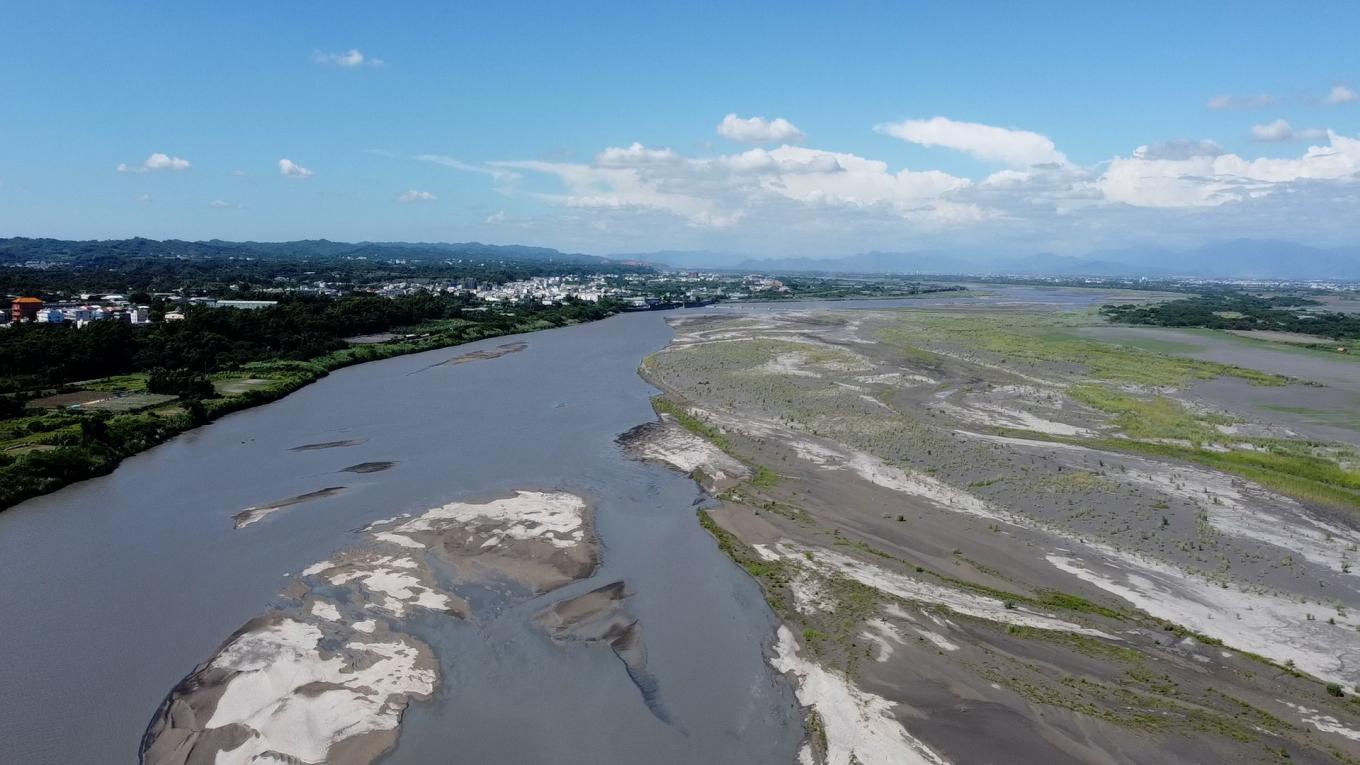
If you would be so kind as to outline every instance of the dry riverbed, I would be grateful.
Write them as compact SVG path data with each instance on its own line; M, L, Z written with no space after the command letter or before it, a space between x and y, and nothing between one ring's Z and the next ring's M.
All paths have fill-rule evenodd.
M630 453L693 475L718 501L700 517L725 551L759 581L783 625L772 639L771 664L794 679L807 714L806 763L1034 762L1360 762L1360 705L1352 700L1360 679L1360 596L1352 566L1360 556L1356 456L1347 446L1303 440L1204 396L1204 380L1233 379L1264 387L1288 382L1253 370L1187 361L1078 336L1084 316L1018 310L1006 313L902 311L810 312L678 319L672 346L646 360L642 373L665 392L659 420L620 439Z

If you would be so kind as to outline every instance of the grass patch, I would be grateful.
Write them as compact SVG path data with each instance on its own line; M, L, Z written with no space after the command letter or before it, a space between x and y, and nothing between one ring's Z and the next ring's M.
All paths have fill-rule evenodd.
M793 614L792 599L787 587L792 574L784 561L773 561L764 559L752 548L739 540L720 526L707 511L698 510L699 523L716 541L720 550L759 582L769 604L781 618L787 618Z
M759 465L755 467L750 483L757 488L762 489L766 489L773 488L778 482L778 475L764 466Z
M1221 415L1191 413L1180 402L1165 396L1141 397L1127 394L1099 384L1080 384L1068 389L1069 398L1113 416L1112 423L1131 438L1152 439L1178 439L1197 444L1222 440L1223 435L1215 426L1231 424L1232 419Z
M1136 650L1099 640L1089 636L1063 631L1042 629L1012 624L1006 627L1007 634L1022 639L1052 643L1097 659L1108 661L1117 661L1129 664L1141 664L1143 656Z
M659 413L671 416L680 425L691 432L709 441L726 453L732 455L732 445L725 435L691 414L683 407L663 395L652 398L653 409Z
M653 408L657 413L669 415L680 425L692 433L708 441L728 455L751 468L753 476L748 480L751 486L760 490L767 490L777 485L779 478L778 474L766 467L754 462L737 451L729 438L719 431L688 412L685 408L664 396L657 396L652 399Z
M1261 452L1238 451L1218 452L1178 445L1116 438L1083 439L1010 428L997 428L1000 434L1025 439L1074 444L1099 450L1181 460L1200 464L1248 479L1266 488L1303 501L1335 509L1360 512L1360 473L1344 469L1332 461L1314 456L1289 452L1284 444L1273 445L1273 449Z
M101 378L72 384L72 387L88 390L106 392L144 392L146 388L146 380L147 376L144 372Z
M1132 345L1103 342L1078 336L1072 330L1091 321L1084 313L1040 314L1018 312L1005 314L964 316L944 313L912 312L901 320L896 327L885 330L879 337L896 348L919 348L922 342L957 342L968 348L997 355L1009 362L1016 362L1033 367L1049 368L1055 364L1076 364L1083 368L1089 378L1105 382L1179 386L1223 376L1235 376L1260 385L1282 385L1287 381L1282 377L1236 366L1180 358Z

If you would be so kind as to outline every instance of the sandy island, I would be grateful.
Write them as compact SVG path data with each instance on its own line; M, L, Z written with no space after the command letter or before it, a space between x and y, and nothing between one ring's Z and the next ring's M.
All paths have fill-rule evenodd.
M420 611L459 620L470 615L469 603L457 592L460 582L511 581L522 599L589 576L599 561L587 502L567 492L517 491L512 495L481 502L453 502L415 514L374 522L362 532L361 544L305 569L282 595L280 605L240 628L217 652L173 689L156 713L144 737L140 759L148 765L307 763L367 765L395 746L403 711L411 701L429 698L439 683L439 664L427 644L407 631L409 618ZM613 625L617 616L586 608L571 619L565 606L556 628L588 640L608 638L625 661L646 662L628 642L631 626L592 632L592 626Z

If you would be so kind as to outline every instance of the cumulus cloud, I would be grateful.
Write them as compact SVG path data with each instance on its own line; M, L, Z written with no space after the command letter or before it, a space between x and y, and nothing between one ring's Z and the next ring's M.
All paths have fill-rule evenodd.
M296 163L286 158L278 160L278 167L281 175L285 177L302 179L310 177L314 174L311 170Z
M1147 147L1141 147L1129 157L1117 157L1110 162L1098 185L1107 200L1145 207L1194 207L1213 206L1267 196L1289 183L1318 181L1353 182L1360 180L1360 140L1328 132L1328 145L1313 145L1299 158L1261 158L1249 160L1233 153L1177 159L1158 159L1148 155Z
M1221 94L1210 98L1206 104L1207 108L1216 110L1235 109L1249 109L1266 107L1275 103L1275 99L1271 94L1260 93L1246 96L1236 96L1229 94Z
M801 143L805 137L801 130L784 118L769 120L762 117L740 118L734 113L728 113L717 127L717 133L724 138L741 143Z
M989 131L955 131L945 138L925 133L914 137L1003 160L1004 166L973 179L926 167L900 167L871 157L804 146L787 145L691 155L673 149L634 143L605 148L584 161L517 160L475 163L429 154L420 159L490 178L504 194L531 197L549 204L541 215L513 218L515 227L579 247L653 246L658 239L684 246L801 252L933 246L1015 247L1070 250L1175 233L1187 239L1238 236L1315 236L1325 228L1332 237L1355 236L1346 205L1360 204L1360 139L1328 132L1313 146L1292 156L1255 158L1231 153L1214 141L1183 138L1145 145L1101 163L1073 165L1045 137L1016 139L1014 131L999 129L1003 136ZM511 223L497 212L483 223Z
M1273 122L1251 126L1250 132L1253 140L1263 142L1278 142L1298 140L1315 140L1327 137L1328 134L1326 130L1314 128L1295 130L1285 119L1278 119Z
M435 201L437 198L433 193L426 191L411 189L398 195L396 200L400 203L407 204L419 202L426 202Z
M1068 160L1046 136L1030 131L1009 129L983 124L954 121L941 116L925 120L907 120L896 123L884 123L876 126L875 131L909 142L928 147L940 147L962 152L981 159L1019 167L1050 164L1063 166Z
M753 215L767 215L794 209L869 211L888 216L940 223L979 219L984 214L976 205L944 199L945 194L968 187L971 182L939 171L891 170L886 163L850 154L786 145L770 150L758 148L739 153L695 158L682 156L668 149L654 149L637 144L603 150L591 164L532 160L490 163L496 167L557 177L564 191L539 196L561 207L596 211L666 213L699 228L729 228Z
M117 172L144 173L159 170L165 170L182 171L190 168L190 162L182 158L158 152L150 155L142 163L131 165L124 163L117 164Z
M336 66L343 68L355 68L367 65L371 67L383 66L383 59L366 57L363 53L356 49L351 49L343 52L332 53L315 50L313 54L313 61L319 64Z
M1360 101L1360 95L1353 90L1343 85L1336 85L1331 90L1325 100L1325 104L1336 105Z

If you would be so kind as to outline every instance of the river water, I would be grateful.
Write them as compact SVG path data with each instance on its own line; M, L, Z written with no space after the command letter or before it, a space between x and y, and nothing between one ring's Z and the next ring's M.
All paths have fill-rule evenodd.
M596 577L551 595L562 598L622 578L633 593L628 606L642 624L650 671L670 723L657 719L610 650L597 646L554 646L528 619L544 601L481 622L448 626L433 642L445 665L443 683L432 702L411 706L392 762L790 762L802 734L792 692L767 666L761 652L774 627L756 585L726 559L693 519L697 487L685 477L625 458L613 439L653 415L647 400L655 391L635 374L638 362L670 340L662 315L631 315L527 336L527 349L496 359L427 368L444 358L506 342L495 340L344 369L276 403L230 416L128 460L114 472L0 514L0 760L33 765L135 762L140 736L164 695L247 619L261 612L289 582L286 576L355 543L354 530L371 520L518 488L563 488L593 499L604 561ZM345 493L288 508L239 531L230 516L239 509L332 486L346 486ZM357 475L335 471L364 461L396 461L387 472ZM353 439L360 445L294 452L295 445Z
M116 471L0 513L0 760L30 765L134 762L142 732L165 694L247 620L265 611L294 573L356 542L355 531L372 520L517 489L566 489L593 500L604 559L596 576L491 618L418 632L440 654L444 677L434 699L409 707L398 747L383 762L408 764L446 762L791 762L803 732L790 686L770 670L763 654L775 624L755 584L721 554L692 516L699 491L689 478L624 457L615 436L653 418L648 399L655 391L635 374L642 357L664 346L672 334L660 314L626 314L596 323L523 335L527 349L495 359L431 367L441 360L507 342L497 339L344 369L273 404L237 413L125 461ZM621 578L633 593L628 606L642 626L658 702L650 708L613 653L596 645L554 645L528 619L541 606ZM944 305L971 302L996 306L1024 302L1073 308L1102 299L1088 292L1004 288L1002 296L752 306L725 310ZM263 521L235 531L231 515L243 508L337 486L344 492L282 510ZM389 471L365 474L336 472L358 462L396 461ZM292 452L302 444L352 440L353 446Z

